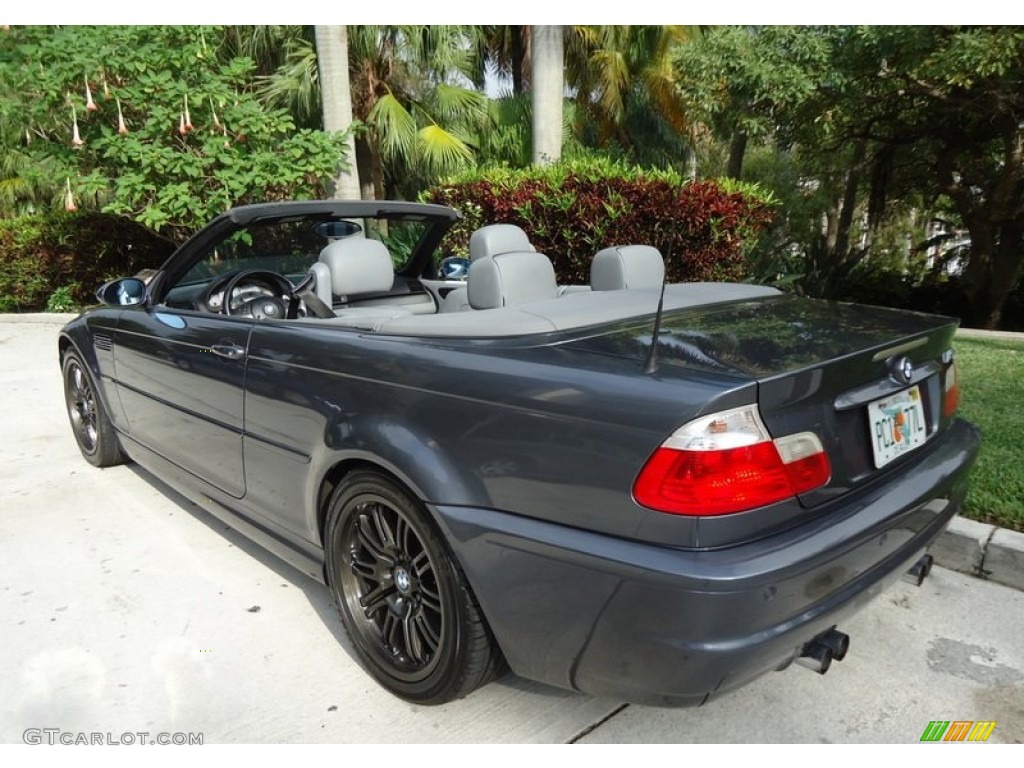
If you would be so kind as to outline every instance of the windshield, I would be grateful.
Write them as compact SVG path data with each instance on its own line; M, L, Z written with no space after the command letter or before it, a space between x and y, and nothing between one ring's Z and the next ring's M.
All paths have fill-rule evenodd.
M356 219L345 220L357 226L333 227L318 219L302 218L256 223L234 233L212 246L201 260L195 263L175 285L180 288L206 284L219 277L241 269L270 271L287 276L295 282L301 278L319 258L320 252L334 239L328 235L350 231L347 237L367 237L381 241L388 249L396 273L404 268L432 223L420 218Z

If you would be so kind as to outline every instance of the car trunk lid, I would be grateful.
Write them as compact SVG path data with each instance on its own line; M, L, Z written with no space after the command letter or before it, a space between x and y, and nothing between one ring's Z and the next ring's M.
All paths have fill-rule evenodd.
M758 407L773 438L811 430L822 440L832 468L828 485L799 497L804 507L813 507L901 464L906 456L929 442L949 424L950 416L943 413L945 378L951 358L949 350L956 323L954 319L926 314L787 296L778 296L671 312L663 315L658 340L656 376L671 377L682 369L696 368L753 378L758 381ZM649 356L654 321L622 323L605 332L569 342L571 346L590 352L635 358L641 367ZM665 424L668 433L681 425Z

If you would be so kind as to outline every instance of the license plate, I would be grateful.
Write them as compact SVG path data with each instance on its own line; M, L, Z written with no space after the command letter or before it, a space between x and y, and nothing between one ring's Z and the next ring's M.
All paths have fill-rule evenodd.
M923 406L918 385L868 404L868 408L875 467L879 468L922 445L927 440L927 431Z

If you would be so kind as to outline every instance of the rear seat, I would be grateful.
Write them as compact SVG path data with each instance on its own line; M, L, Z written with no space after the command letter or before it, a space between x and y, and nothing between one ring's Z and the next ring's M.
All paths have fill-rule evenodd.
M510 224L495 224L481 227L470 235L469 248L472 272L472 263L487 258L491 258L505 253L534 251L525 232L518 226ZM465 311L475 308L470 304L468 282L467 278L467 286L450 292L446 297L444 303L440 309L442 313Z
M654 247L645 245L623 245L604 249L596 254L591 264L590 281L591 288L595 291L603 291L644 288L660 288L664 281L665 273L664 259L659 251Z

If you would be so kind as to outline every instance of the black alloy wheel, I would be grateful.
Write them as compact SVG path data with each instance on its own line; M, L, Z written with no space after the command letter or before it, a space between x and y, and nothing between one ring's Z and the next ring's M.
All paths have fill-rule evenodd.
M503 660L463 574L418 501L385 474L361 469L345 478L332 497L326 530L328 580L343 622L364 665L387 689L406 700L423 704L441 704L465 695L495 676Z
M66 405L73 434L84 458L96 467L105 467L123 463L124 458L113 427L97 394L91 374L75 352L69 351L64 355L63 372Z

